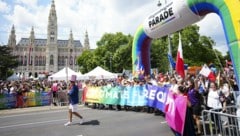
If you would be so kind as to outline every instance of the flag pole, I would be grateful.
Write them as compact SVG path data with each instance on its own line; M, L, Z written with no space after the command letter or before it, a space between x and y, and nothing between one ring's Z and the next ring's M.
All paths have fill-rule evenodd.
M172 51L171 44L170 33L168 36L168 53L171 57L172 55ZM171 76L173 73L173 69L171 63L169 63L169 72Z

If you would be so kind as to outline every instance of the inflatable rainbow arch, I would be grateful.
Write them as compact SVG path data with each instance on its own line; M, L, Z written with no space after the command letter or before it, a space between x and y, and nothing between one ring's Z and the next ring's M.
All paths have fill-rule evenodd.
M221 19L228 47L233 64L235 74L237 78L238 85L240 85L240 0L168 0L166 4L161 6L157 11L149 15L146 19L143 24L139 26L135 34L133 43L132 52L132 57L133 73L139 73L138 71L144 70L145 74L150 74L150 46L152 39L156 38L160 38L167 35L177 31L200 20L209 13L216 13Z

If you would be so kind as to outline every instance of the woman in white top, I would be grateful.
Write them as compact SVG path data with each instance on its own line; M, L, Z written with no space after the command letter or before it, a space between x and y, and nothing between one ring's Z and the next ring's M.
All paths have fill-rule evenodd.
M222 107L222 105L219 98L219 89L218 91L217 86L215 82L210 82L210 87L208 93L207 101L207 105L209 109L216 109L212 111L216 112L220 112ZM217 132L219 133L221 129L221 121L220 117L216 114L211 114L211 119L215 124L216 122L217 128Z
M171 91L176 94L179 94L177 81L173 76L173 79L172 77L170 81L172 82L170 83L171 85L169 89Z
M217 88L216 83L212 82L211 81L210 86L207 99L207 104L208 108L213 109L217 109L222 108L222 107L219 97L219 90Z

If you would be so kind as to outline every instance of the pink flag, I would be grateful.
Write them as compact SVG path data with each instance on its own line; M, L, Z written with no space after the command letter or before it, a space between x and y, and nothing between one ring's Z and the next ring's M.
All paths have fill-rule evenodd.
M202 75L206 77L211 81L215 81L216 79L216 78L213 72L209 69L207 65L204 65L201 70L200 73Z
M186 115L187 105L187 98L186 96L178 95L175 94L170 91L169 91L165 108L165 118L168 124L171 128L179 133L183 134L184 130L185 119Z
M179 32L179 42L177 55L176 64L176 70L177 74L181 76L183 79L185 77L184 68L184 63L183 58L182 47L181 36Z

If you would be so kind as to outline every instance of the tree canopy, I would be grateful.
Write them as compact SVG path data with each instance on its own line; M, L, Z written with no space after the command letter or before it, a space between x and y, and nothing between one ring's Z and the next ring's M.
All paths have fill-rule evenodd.
M18 63L16 59L16 56L11 55L12 49L7 46L0 46L0 55L1 53L0 58L0 79L4 79L3 80L5 79L11 74L12 70L13 69L17 67Z

